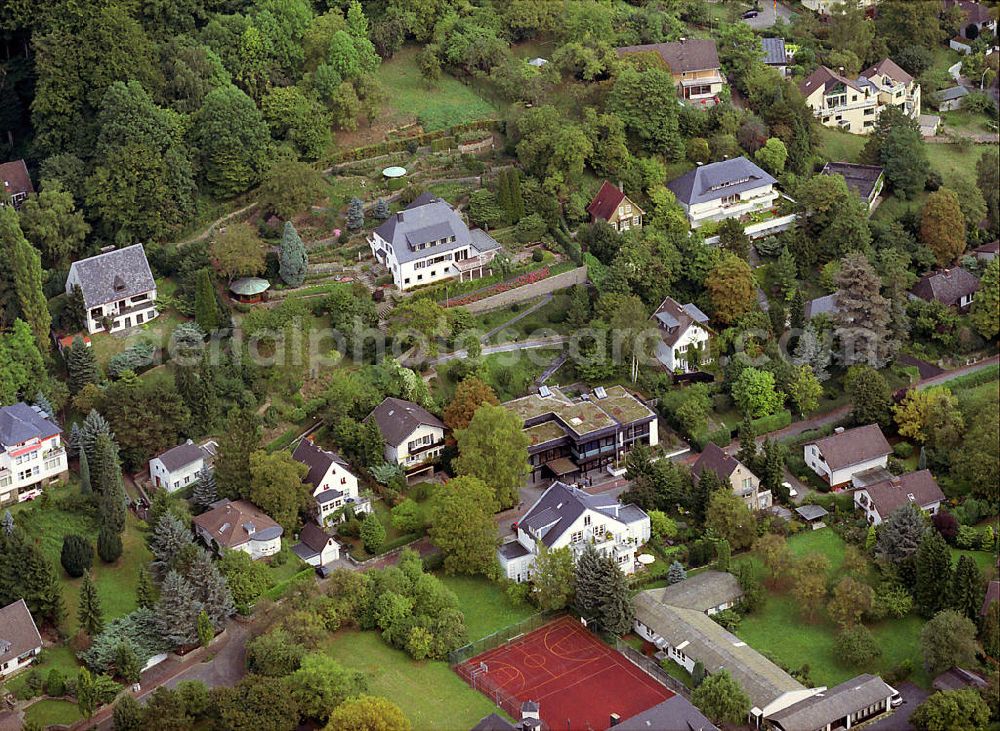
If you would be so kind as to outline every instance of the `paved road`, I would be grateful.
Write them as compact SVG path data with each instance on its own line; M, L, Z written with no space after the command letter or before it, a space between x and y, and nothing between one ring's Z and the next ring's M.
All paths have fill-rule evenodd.
M903 698L903 704L890 715L873 722L865 727L867 731L910 731L913 727L910 723L910 717L916 708L930 695L931 691L923 689L909 682L904 682L895 686Z
M782 3L777 3L777 12L775 12L775 4L770 0L761 0L759 13L755 18L749 19L743 21L756 30L767 29L774 25L778 17L782 18L785 22L789 22L793 14L792 10Z

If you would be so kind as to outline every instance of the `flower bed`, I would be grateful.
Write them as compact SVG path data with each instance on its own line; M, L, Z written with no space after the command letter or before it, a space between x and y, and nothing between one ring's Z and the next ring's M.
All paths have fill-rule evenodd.
M467 305L484 298L505 292L546 279L551 275L551 267L546 266L526 273L514 278L483 289L466 296L447 300L445 306L450 307Z

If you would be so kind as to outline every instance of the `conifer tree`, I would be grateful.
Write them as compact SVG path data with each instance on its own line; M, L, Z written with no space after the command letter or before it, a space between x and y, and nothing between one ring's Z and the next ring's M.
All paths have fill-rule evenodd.
M612 556L606 556L601 559L604 580L600 610L600 625L606 631L616 636L620 636L626 633L631 629L633 622L633 614L628 581Z
M234 499L247 497L249 489L250 454L258 448L260 428L256 414L251 409L234 409L227 419L225 431L220 439L215 466L215 474L219 496Z
M138 579L136 587L136 596L138 608L152 608L156 602L156 596L149 572L144 566L139 571Z
M182 550L193 543L190 531L186 525L171 512L166 512L159 520L154 530L150 543L150 548L154 556L154 560L152 565L155 572L162 576L166 574L172 567L175 560Z
M915 602L921 615L927 618L933 617L937 612L947 607L949 603L949 590L952 584L951 558L947 544L937 531L931 530L926 532L920 542L916 555L916 583L914 591Z
M802 294L800 288L796 288L792 294L789 308L790 324L793 329L797 330L802 329L805 325L804 303Z
M20 229L17 212L10 206L2 206L0 210L0 238L9 258L3 263L10 272L19 307L19 317L29 325L39 349L43 354L50 350L49 334L51 327L51 316L43 289L44 280L40 252L28 243Z
M81 629L92 637L96 637L102 630L104 626L103 614L99 597L96 588L89 571L84 574L81 587L77 618Z
M67 450L71 457L80 454L81 431L78 422L73 422L70 431L69 438L67 442Z
M363 203L360 199L355 197L350 200L346 219L346 223L349 230L354 231L360 230L364 225L364 214Z
M204 647L208 647L215 635L215 629L206 611L202 610L198 616L197 627L197 633L199 644Z
M508 223L513 223L513 215L514 215L510 184L510 177L507 170L502 170L498 176L497 181L497 187L496 200Z
M210 505L218 500L217 489L214 473L207 465L198 472L198 480L194 488L192 498L194 503L199 510L203 511L207 509Z
M830 372L826 369L830 366L831 355L830 348L820 337L815 327L811 323L806 325L797 342L792 363L797 366L805 365L809 367L818 381L822 382L830 379Z
M206 613L214 629L221 629L227 620L235 611L232 596L222 575L208 552L199 548L184 574L193 589L195 598L202 606L202 611Z
M81 391L85 385L92 383L97 384L100 380L100 372L96 357L91 348L87 347L82 338L78 335L74 339L66 354L66 358L70 393L75 395Z
M281 278L288 286L295 287L301 286L305 280L308 264L308 255L302 240L291 221L287 221L284 228L279 255L279 274Z
M113 714L113 731L140 731L144 726L143 709L134 696L128 693L122 693L114 705Z
M605 578L602 574L601 557L592 544L588 543L581 552L577 560L575 571L576 579L576 591L575 606L580 615L589 621L600 621L603 592L602 583Z
M99 529L97 543L97 552L103 562L108 563L112 563L118 560L123 551L123 545L121 534L115 531L106 525L102 525Z
M678 583L686 578L686 571L681 563L675 560L668 569L667 580L668 585L672 585Z
M722 539L716 543L716 560L715 567L717 571L728 572L730 567L731 555L731 547L729 541L725 539Z
M955 572L950 593L950 606L967 617L974 622L978 620L983 601L982 575L974 559L967 555L962 555L959 559Z
M95 409L91 409L84 421L80 433L80 443L79 448L87 453L93 474L96 474L95 448L97 437L102 434L107 434L113 441L115 436L107 420Z
M202 268L195 274L195 321L205 332L210 333L220 326L218 306L215 289L208 268Z
M157 628L161 636L168 642L175 646L190 645L197 641L197 627L198 617L202 609L189 582L176 571L169 571L161 588L161 595L156 609L155 618Z
M60 581L55 569L36 542L27 540L23 533L16 525L11 514L7 510L0 525L0 607L23 598L36 621L41 619L56 625L60 620L64 611Z
M510 193L512 205L513 217L513 223L520 221L525 215L525 205L520 184L521 174L518 169L512 168L510 172Z
M379 220L387 220L391 214L388 203L382 198L378 198L373 213L374 217Z
M79 458L79 468L81 488L81 493L88 494L92 492L92 486L88 459L85 451L81 451Z
M845 366L864 363L876 368L884 367L892 352L889 328L891 312L888 301L881 295L881 280L868 260L862 253L854 252L841 259L841 267L836 279L837 287L837 311L834 315L835 333L840 342L841 358Z
M749 415L745 414L739 430L739 440L740 446L737 455L737 459L746 466L749 471L757 472L758 448L756 441L757 434Z
M74 330L83 330L86 326L86 308L82 290L79 285L74 285L67 297L67 302L64 310L62 323L67 329Z

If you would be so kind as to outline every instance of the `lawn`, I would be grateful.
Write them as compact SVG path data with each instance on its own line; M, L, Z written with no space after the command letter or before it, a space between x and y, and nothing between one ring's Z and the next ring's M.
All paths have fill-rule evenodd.
M940 173L946 186L953 183L957 178L965 177L975 181L976 171L976 164L990 146L982 144L961 145L957 144L927 144L925 148L932 168Z
M819 126L819 137L821 142L820 151L822 155L832 161L838 161L857 162L867 138L862 135L855 135L825 126Z
M969 556L973 558L981 572L987 575L992 575L992 572L997 563L997 556L993 553L989 551L967 550L952 548L951 552L953 564L956 564L961 556Z
M941 116L945 131L963 131L975 133L984 133L993 131L989 125L994 121L985 114L961 110L956 110L942 113Z
M32 668L37 671L40 677L46 678L52 669L58 669L66 679L77 674L79 666L75 654L67 645L56 645L44 649ZM24 670L0 686L13 693L18 697L21 697L21 691L31 670Z
M32 704L25 712L25 720L36 724L42 728L46 728L50 725L69 725L79 721L82 717L75 703L63 700L45 699Z
M481 576L449 576L441 574L439 577L444 584L455 593L459 601L459 606L464 615L470 641L475 641L536 613L536 609L528 604L516 604L510 600L497 584Z
M802 617L798 603L790 593L769 592L765 606L742 620L736 634L754 648L785 666L796 669L808 663L813 684L832 686L851 678L864 671L886 674L905 660L910 660L914 668L913 681L927 688L931 680L922 669L919 636L924 622L913 614L900 620L885 621L868 626L877 640L882 654L870 668L852 668L839 663L835 646L836 626L826 618L825 613L818 611L816 621L811 623ZM829 528L799 533L788 540L789 550L798 557L811 552L819 552L828 558L831 564L830 575L834 575L843 562L844 543L836 533Z
M413 661L403 652L388 645L374 632L341 631L334 636L324 650L346 667L363 672L367 679L370 693L388 698L401 708L416 730L439 727L446 716L448 728L472 728L479 720L493 712L499 712L488 699L468 686L442 661Z
M416 61L419 48L408 47L395 54L391 59L382 63L376 75L385 88L389 102L389 114L395 113L401 124L415 118L427 132L477 120L495 118L499 113L498 109L490 102L477 95L474 90L446 73L437 81L430 83L423 79Z
M81 579L72 579L61 569L60 558L63 537L74 532L95 542L98 529L96 516L86 513L61 509L57 500L44 507L39 503L15 515L15 521L30 535L39 536L42 551L52 563L63 585L63 596L66 612L60 628L71 637L77 630L77 611ZM106 621L130 612L136 608L135 589L140 569L153 559L145 543L145 538L134 515L129 512L123 537L123 554L115 565L105 564L95 555L92 571ZM68 486L64 491L77 488Z

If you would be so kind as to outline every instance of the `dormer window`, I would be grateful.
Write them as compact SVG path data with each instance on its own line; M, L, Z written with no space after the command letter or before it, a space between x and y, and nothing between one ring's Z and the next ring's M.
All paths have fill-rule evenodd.
M126 290L126 283L120 275L116 275L114 279L113 284L114 291L119 292Z

